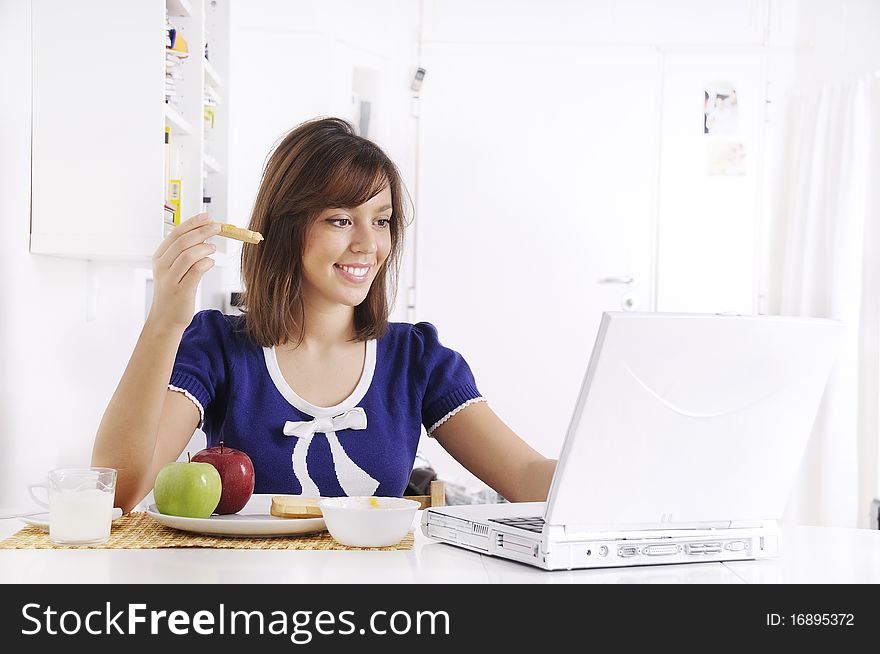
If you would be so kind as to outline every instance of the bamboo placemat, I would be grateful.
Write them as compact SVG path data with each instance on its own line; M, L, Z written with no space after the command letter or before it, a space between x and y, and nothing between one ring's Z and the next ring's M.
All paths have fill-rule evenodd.
M98 545L73 546L52 544L48 531L30 525L0 542L0 549L150 549L195 547L233 549L308 550L360 550L389 551L413 549L414 537L411 530L397 546L366 548L349 547L339 544L327 531L298 535L263 537L221 537L197 534L167 527L158 523L145 512L134 512L113 521L109 542Z

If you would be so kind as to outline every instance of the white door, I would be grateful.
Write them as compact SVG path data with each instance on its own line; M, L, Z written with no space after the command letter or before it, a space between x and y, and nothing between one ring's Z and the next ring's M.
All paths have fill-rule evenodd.
M647 49L633 48L425 44L422 60L427 72L421 91L416 260L416 319L435 323L443 343L461 352L473 367L479 389L503 420L544 455L558 456L603 310L652 309L652 252L658 142L659 55ZM438 471L445 465L440 447L425 449Z

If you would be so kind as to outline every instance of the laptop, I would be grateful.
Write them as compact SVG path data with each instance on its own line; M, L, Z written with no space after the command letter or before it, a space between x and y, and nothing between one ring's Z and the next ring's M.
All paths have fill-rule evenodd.
M779 546L778 524L796 475L839 345L844 325L836 321L809 318L707 314L604 312L546 502L433 507L424 511L420 528L428 537L463 548L551 570L754 559L775 556Z

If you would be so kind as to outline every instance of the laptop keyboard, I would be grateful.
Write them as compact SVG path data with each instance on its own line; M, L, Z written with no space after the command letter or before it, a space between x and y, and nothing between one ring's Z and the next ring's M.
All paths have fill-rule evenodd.
M544 524L543 518L539 516L532 517L518 517L506 518L488 519L491 521L506 525L515 527L538 533L542 532Z

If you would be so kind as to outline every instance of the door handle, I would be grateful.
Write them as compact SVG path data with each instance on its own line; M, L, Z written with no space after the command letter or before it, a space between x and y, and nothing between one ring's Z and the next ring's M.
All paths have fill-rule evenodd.
M632 276L611 276L607 277L599 278L598 283L603 284L619 284L632 285L635 281Z

